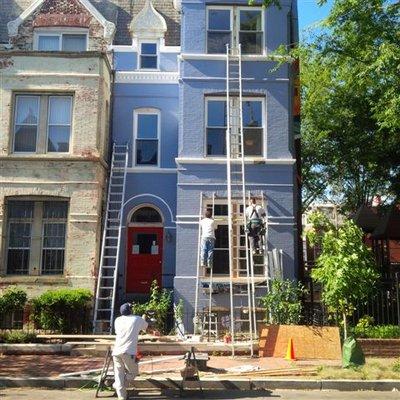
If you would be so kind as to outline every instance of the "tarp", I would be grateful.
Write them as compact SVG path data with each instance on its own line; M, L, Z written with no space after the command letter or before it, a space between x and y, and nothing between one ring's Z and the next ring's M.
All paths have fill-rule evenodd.
M342 357L342 364L343 368L346 368L360 366L365 364L365 357L361 347L354 337L349 337L344 340L343 346Z

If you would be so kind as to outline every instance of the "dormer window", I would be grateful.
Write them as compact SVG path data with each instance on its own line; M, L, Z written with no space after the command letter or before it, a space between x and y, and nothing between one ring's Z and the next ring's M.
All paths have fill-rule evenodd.
M88 44L88 40L87 33L76 33L54 32L51 31L47 32L36 32L36 50L43 51L57 51L76 52L80 52L87 51Z
M158 69L158 46L156 42L144 42L140 43L140 53L139 57L140 69Z

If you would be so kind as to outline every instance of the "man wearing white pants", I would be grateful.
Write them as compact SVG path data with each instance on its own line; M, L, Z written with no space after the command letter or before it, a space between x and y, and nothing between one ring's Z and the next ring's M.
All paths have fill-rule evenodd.
M119 400L127 400L127 385L138 375L137 352L137 344L140 331L147 329L148 323L141 317L133 315L130 303L125 303L120 308L121 316L115 319L115 328L116 338L112 354L113 358L115 381L113 385L116 391Z

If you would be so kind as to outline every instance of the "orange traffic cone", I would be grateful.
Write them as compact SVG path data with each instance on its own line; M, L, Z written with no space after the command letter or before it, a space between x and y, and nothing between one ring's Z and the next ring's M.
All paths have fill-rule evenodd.
M290 338L288 343L287 350L285 358L287 360L293 361L296 360L294 350L293 340L294 339Z

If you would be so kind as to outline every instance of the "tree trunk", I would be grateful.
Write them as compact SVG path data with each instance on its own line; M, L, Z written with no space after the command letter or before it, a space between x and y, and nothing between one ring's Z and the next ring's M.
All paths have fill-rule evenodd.
M347 317L345 312L343 312L343 321L344 335L344 339L347 339Z

